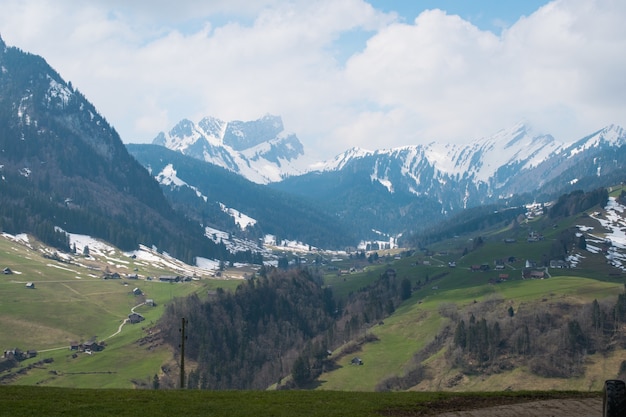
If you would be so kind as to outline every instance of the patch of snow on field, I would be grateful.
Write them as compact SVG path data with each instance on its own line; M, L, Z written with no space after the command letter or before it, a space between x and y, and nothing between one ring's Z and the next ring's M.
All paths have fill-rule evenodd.
M173 257L166 253L158 253L155 249L140 245L139 249L137 250L125 253L126 256L133 257L137 260L142 261L154 266L158 266L170 270L182 275L186 275L190 276L196 274L200 274L200 275L212 273L215 269L210 262L210 260L202 260L205 258L197 258L197 265L193 266L185 263ZM198 259L200 260L198 264Z
M84 248L88 246L90 255L96 255L105 256L106 254L115 253L115 248L105 243L90 236L86 235L70 233L65 232L68 234L70 241L70 247L75 245L77 253L83 253Z
M594 213L591 217L598 221L607 232L603 236L604 242L611 245L607 251L607 259L612 265L626 271L625 262L626 264L626 218L624 218L624 213L626 209L622 204L618 203L614 197L610 197L605 208L604 216ZM586 246L589 250L589 245Z
M219 267L219 262L215 260L200 257L196 257L196 266L203 269L208 270L217 270Z
M224 204L220 203L219 204L223 212L224 212L231 216L235 222L240 228L241 230L245 230L249 226L254 226L257 222L257 220L253 218L242 213L235 209L226 207Z
M8 233L2 232L2 236L7 239L15 242L23 244L31 249L32 249L29 239L27 234L23 234L23 233L15 235L12 235Z
M205 236L219 244L221 242L225 245L228 250L232 252L244 252L249 250L252 252L261 252L264 257L271 256L271 252L265 249L255 242L235 237L228 233L207 226L205 229Z
M52 268L55 268L66 271L75 273L76 271L72 269L60 266L56 264L51 264L49 263L45 265Z
M570 264L572 268L576 268L578 264L584 257L580 254L572 254L567 257L566 261Z

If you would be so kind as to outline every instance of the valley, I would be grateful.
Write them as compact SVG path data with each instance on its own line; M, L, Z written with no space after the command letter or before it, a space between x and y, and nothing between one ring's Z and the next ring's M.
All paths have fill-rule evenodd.
M547 377L534 374L521 358L513 360L511 369L473 373L450 365L449 352L455 320L473 315L494 320L510 320L509 308L519 317L525 311L547 312L573 318L595 299L604 305L624 291L624 227L623 206L615 201L623 189L614 188L605 210L594 206L590 211L562 218L556 224L542 214L528 215L523 221L482 231L480 235L460 235L423 248L352 252L308 252L306 246L291 250L286 247L266 248L279 259L297 259L300 266L320 271L339 303L375 283L392 269L397 286L407 279L411 285L411 295L382 320L372 321L356 314L351 323L350 339L335 348L329 358L334 364L315 378L309 387L319 390L377 391L397 383L409 390L428 391L572 390L577 391L599 391L605 378L616 377L622 368L621 350L616 346L603 353L584 354L584 373L577 377ZM0 280L0 339L6 344L3 349L37 350L37 356L19 363L18 367L0 373L3 383L76 387L152 387L156 376L163 387L177 382L176 350L161 338L159 321L169 303L196 293L202 300L219 288L230 292L258 272L258 266L237 265L217 273L218 263L208 263L210 268L191 266L145 247L133 252L121 252L110 245L83 235L69 235L77 254L64 254L24 235L4 235L0 240L0 265L11 270ZM568 258L572 268L537 267L546 274L540 279L524 279L527 261L542 259L565 231L573 228L586 237L587 247L571 246ZM104 350L90 353L70 351L71 343L92 341L103 342ZM146 319L138 324L123 324L133 308ZM177 283L160 282L162 276L190 277ZM402 382L402 378L419 370L419 378ZM612 339L618 341L625 336L622 329ZM356 356L364 365L358 366L350 364ZM527 238L540 233L541 240ZM28 282L34 283L34 289L25 288ZM144 304L148 298L154 306Z
M597 394L606 378L626 378L626 310L625 131L611 124L580 139L561 142L522 123L461 145L435 143L372 151L354 148L329 161L310 164L296 135L284 132L281 117L268 115L255 121L224 121L206 116L197 125L186 119L148 145L124 144L114 128L71 83L67 83L42 58L5 45L0 38L0 269L0 339L5 357L0 362L0 385L170 390L182 386L202 390L358 392L522 392L529 390L569 390ZM185 375L181 375L181 319L189 319Z

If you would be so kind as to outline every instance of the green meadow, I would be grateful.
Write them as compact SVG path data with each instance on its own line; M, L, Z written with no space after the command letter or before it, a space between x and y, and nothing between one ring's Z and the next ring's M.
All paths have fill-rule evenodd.
M35 242L28 245L0 238L0 266L10 268L14 273L0 275L0 337L2 351L17 348L24 350L37 350L38 356L21 362L21 368L31 367L28 371L12 377L8 382L17 384L99 388L131 388L139 384L151 384L152 377L160 372L162 366L171 362L173 355L168 347L154 343L140 343L160 317L170 300L196 293L202 296L218 287L234 289L240 280L200 279L182 283L167 283L143 279L101 279L103 270L120 270L122 278L135 269L142 276L176 275L173 271L138 260L134 260L117 251L100 259L77 256L69 263L43 257ZM82 343L90 340L103 341L107 347L100 352L87 353L70 351L69 347L72 342ZM146 319L138 324L123 323L133 309ZM154 300L155 306L142 305L146 299ZM132 293L138 287L143 294L138 296ZM25 288L28 282L34 283L35 289ZM37 363L45 359L53 361L44 365Z
M389 393L319 391L266 391L132 390L101 389L95 390L16 386L0 386L0 416L22 417L41 416L53 417L60 416L101 416L134 417L138 415L161 416L220 416L235 417L261 416L360 417L436 415L444 412L480 408L488 406L561 398L598 398L600 393L585 393L566 391L450 394L438 392L424 393L413 392Z

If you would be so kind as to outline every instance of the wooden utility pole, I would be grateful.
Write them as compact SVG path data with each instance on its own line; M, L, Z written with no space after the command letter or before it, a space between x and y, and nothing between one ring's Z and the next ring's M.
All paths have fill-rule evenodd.
M179 346L181 348L180 369L180 388L183 389L185 385L185 368L184 364L185 356L185 342L186 338L185 328L187 321L185 318L182 318L181 328L179 330L181 334L181 342Z

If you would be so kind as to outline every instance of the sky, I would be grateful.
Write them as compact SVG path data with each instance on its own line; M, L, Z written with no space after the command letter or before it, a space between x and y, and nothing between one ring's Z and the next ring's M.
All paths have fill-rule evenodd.
M371 150L434 142L463 143L492 135L523 120L539 133L550 133L560 142L571 142L613 123L626 127L626 4L623 0L557 0L553 1L449 0L434 1L332 0L210 0L206 1L124 0L0 0L0 35L7 44L41 56L67 81L84 94L116 129L125 143L149 143L162 131L168 131L183 118L197 122L208 115L225 120L255 120L267 114L281 115L287 133L295 133L304 145L305 153L320 159L329 159L353 146Z

